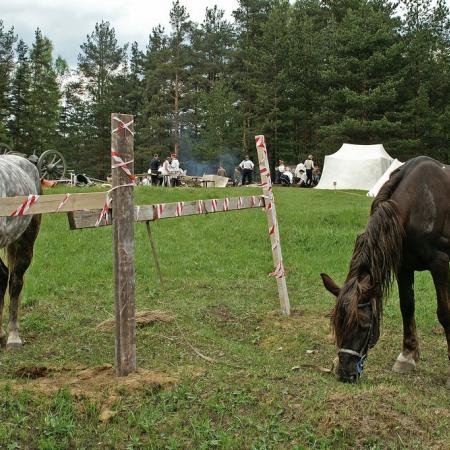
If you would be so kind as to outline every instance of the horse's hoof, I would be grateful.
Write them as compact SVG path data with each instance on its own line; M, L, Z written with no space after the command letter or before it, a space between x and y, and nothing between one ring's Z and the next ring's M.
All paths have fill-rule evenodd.
M409 373L415 369L416 367L416 363L412 355L408 355L406 356L401 353L398 357L393 366L392 370L396 373L404 374Z
M17 341L7 342L6 345L6 351L13 351L20 350L22 346L22 342L20 339Z

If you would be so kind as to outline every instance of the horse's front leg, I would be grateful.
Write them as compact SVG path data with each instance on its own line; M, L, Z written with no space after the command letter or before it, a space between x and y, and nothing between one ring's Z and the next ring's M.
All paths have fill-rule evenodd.
M0 258L0 347L4 347L6 344L6 334L3 328L3 316L4 298L8 282L8 269Z
M442 326L443 326L446 337L447 343L449 364L450 364L450 304L449 305L450 297L450 291L449 258L447 254L441 252L434 258L431 270L437 296L437 313L438 319ZM450 390L450 365L449 366L448 373L448 377L446 386Z
M419 356L419 348L414 314L415 312L415 302L413 284L414 286L414 271L401 268L397 276L399 291L400 303L400 307L403 320L403 340L402 351L393 365L393 371L399 373L407 373L415 369Z

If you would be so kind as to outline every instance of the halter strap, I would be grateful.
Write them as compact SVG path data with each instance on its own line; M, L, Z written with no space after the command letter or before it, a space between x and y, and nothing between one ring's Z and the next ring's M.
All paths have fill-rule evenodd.
M363 360L366 357L372 332L372 322L371 322L365 343L362 348L363 349L359 352L358 352L354 350L345 348L341 348L338 350L338 354L341 353L346 353L357 357L361 359L357 363L361 365L360 372L361 374L363 367ZM367 303L358 304L358 308L362 308L364 307L371 306L371 302L365 302Z
M338 350L338 353L345 353L355 356L362 358L363 354L362 352L357 352L353 350L344 348L342 348Z

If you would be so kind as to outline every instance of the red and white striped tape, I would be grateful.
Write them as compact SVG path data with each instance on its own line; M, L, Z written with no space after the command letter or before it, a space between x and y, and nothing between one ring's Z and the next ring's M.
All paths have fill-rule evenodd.
M256 146L261 148L265 148L265 139L264 135L260 135L255 137L256 142Z
M56 210L56 212L59 212L64 206L67 202L70 196L70 193L66 193L65 196L59 205Z
M269 235L273 235L275 232L275 225L272 225L269 229Z
M212 199L211 202L211 208L212 212L217 212L217 201L216 199Z
M126 130L131 134L134 136L135 133L128 127L132 124L133 124L133 119L130 121L126 123L125 123L120 119L117 117L112 118L119 123L118 125L114 130L113 128L112 133L114 133L120 130Z
M268 274L270 275L267 276L273 276L277 278L282 278L285 276L285 272L284 267L282 260L280 260L276 267L274 271Z
M124 162L119 153L111 148L111 156L114 162L111 166L112 169L117 168L122 168L123 171L127 174L130 179L130 180L134 181L135 177L131 172L127 166L127 165L132 163L134 161L133 160L126 162Z
M38 200L39 199L39 195L29 194L26 200L24 200L18 208L9 215L12 217L19 216L23 216Z
M153 207L153 220L155 220L160 219L163 213L165 208L165 204L154 204Z
M105 204L95 224L95 227L98 227L101 223L103 219L105 219L105 223L108 224L108 216L109 208L108 203L105 203Z
M243 201L242 197L238 197L237 206L238 209L241 209L243 206Z
M197 203L197 211L199 214L203 214L204 213L204 209L205 209L203 200L199 200Z
M223 211L227 211L229 210L230 202L229 198L224 198L223 203Z
M180 217L182 214L182 213L184 206L184 202L178 202L176 205L176 209L175 214L176 212L176 217Z

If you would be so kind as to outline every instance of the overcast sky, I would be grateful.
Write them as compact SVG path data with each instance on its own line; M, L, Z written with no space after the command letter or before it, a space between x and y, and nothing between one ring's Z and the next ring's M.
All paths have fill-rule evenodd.
M29 46L33 42L35 29L39 27L44 35L50 38L54 45L54 57L60 55L68 61L70 65L75 65L80 51L80 46L86 39L86 35L92 32L96 22L103 20L108 21L115 29L119 44L137 41L141 49L146 46L151 29L159 24L169 28L169 12L172 6L172 0L21 0L0 0L0 18L8 30L13 25L16 32ZM227 20L232 20L232 11L237 8L238 0L180 0L181 4L187 7L191 20L202 23L206 7L212 7L216 4L225 11Z

